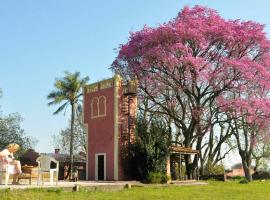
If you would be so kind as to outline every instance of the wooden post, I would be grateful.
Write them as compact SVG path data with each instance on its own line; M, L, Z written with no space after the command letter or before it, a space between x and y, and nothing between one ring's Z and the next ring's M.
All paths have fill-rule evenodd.
M196 176L197 180L199 180L199 173L198 162L199 164L198 160L199 162L198 154L196 154L197 158L197 167L196 174L197 178Z
M182 168L182 164L181 153L179 153L179 180L183 179L181 178Z
M170 159L170 154L167 158L166 163L166 175L170 177L171 177L171 172Z
M171 164L172 164L171 168L172 166L172 170L171 177L172 175L172 180L175 180L175 162L173 160Z

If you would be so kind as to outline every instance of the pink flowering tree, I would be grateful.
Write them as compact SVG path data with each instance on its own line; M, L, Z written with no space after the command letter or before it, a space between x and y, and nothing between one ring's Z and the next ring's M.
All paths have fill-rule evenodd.
M252 181L252 164L253 158L256 162L256 147L263 147L269 144L270 132L270 106L269 91L264 91L264 87L260 85L260 82L251 84L248 89L244 90L233 90L222 97L218 99L221 110L222 108L226 112L230 121L231 132L235 137L240 157L241 157L246 179L249 181ZM249 84L247 80L246 86Z
M194 147L201 152L203 137L209 132L209 128L214 126L215 122L214 118L220 111L218 98L223 96L223 107L227 92L249 90L252 83L258 83L266 89L268 89L270 84L269 63L269 51L270 43L263 30L265 26L251 21L244 22L240 20L228 20L224 19L214 10L199 6L191 8L186 7L180 12L176 18L168 22L153 28L145 26L142 30L130 34L128 42L120 46L119 53L112 66L115 71L121 74L127 79L136 77L139 81L140 93L143 97L151 101L153 105L157 107L156 112L169 116L183 137L182 144L187 147ZM187 155L186 160L187 171L190 178L198 161L201 157L195 157L191 162L191 158Z

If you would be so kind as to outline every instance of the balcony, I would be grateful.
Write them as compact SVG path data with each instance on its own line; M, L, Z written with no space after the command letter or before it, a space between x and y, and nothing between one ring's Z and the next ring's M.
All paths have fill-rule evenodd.
M137 93L137 89L138 85L136 80L132 80L134 81L130 81L125 85L124 86L123 91L124 95L136 95Z

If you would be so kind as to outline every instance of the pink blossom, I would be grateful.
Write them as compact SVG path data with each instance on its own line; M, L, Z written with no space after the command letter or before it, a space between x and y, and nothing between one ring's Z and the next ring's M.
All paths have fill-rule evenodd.
M194 97L198 97L202 102L212 95L222 111L227 112L237 117L245 114L248 124L255 124L262 128L270 121L270 98L269 94L270 88L270 41L266 36L264 29L264 25L252 21L232 20L227 20L221 17L215 10L200 6L196 6L192 8L186 7L172 20L159 26L154 28L146 26L141 30L131 33L128 42L120 46L118 55L112 65L113 69L122 73L127 77L137 77L141 86L147 86L152 96L161 97L168 89L178 92L182 92L185 100ZM191 114L200 115L204 114L196 110L193 105ZM177 102L171 102L171 105L177 106ZM194 95L190 98L189 94ZM172 99L176 98L172 95Z

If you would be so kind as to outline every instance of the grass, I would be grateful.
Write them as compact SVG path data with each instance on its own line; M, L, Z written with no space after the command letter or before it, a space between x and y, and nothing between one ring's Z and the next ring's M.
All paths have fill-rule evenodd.
M220 182L210 181L209 185L199 186L174 186L172 185L168 187L137 187L130 189L126 189L122 191L112 192L102 192L98 191L94 192L85 191L75 192L67 192L60 189L52 189L48 190L42 189L20 190L4 190L0 191L0 199L3 200L108 200L141 200L145 199L150 200L162 200L160 199L169 200L210 200L214 199L223 200L257 200L261 199L265 200L270 199L270 181L262 182L255 182L248 184L240 184L236 181L226 182Z

